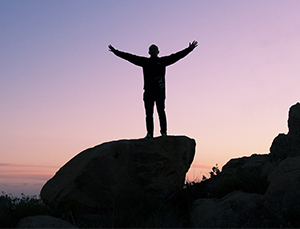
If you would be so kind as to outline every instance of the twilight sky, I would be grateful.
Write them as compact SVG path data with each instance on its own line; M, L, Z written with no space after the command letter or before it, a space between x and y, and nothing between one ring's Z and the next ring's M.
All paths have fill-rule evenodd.
M300 67L300 0L253 0L249 1L231 0L152 1L128 0L124 1L76 0L0 0L0 173L0 191L17 195L22 192L26 194L38 194L41 187L61 166L84 149L112 140L141 138L145 136L145 118L142 98L143 90L142 69L113 55L106 47L110 44L120 50L147 57L148 47L155 42L160 49L160 57L185 49L190 41L197 40L200 44L192 53L167 69L166 79L167 89L166 109L169 135L187 135L197 141L196 156L188 175L189 180L201 179L217 162L220 168L233 157L249 156L254 153L268 153L272 141L278 134L287 132L288 108L300 100ZM155 111L155 135L159 136L159 122Z

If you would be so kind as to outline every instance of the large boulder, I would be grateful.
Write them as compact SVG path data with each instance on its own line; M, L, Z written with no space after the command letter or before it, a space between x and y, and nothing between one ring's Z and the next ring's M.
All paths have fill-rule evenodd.
M151 139L123 140L108 142L88 149L78 154L63 166L43 187L41 191L41 196L45 203L55 207L77 206L90 212L104 208L121 199L128 198L132 196L153 194L157 196L168 195L172 192L182 188L184 184L186 174L193 160L195 152L195 140L189 138L184 136L165 136Z

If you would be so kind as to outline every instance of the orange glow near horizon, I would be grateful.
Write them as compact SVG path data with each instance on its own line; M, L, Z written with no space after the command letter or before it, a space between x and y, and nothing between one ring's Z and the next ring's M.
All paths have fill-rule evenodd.
M32 165L10 164L6 164L0 163L0 172L1 176L0 177L1 191L7 194L12 194L13 196L20 197L21 193L23 193L26 195L34 195L38 196L40 190L47 180L48 180L54 175L58 168L54 166L44 166Z
M4 188L6 188L5 194L11 194L14 196L20 197L20 194L23 193L26 195L39 195L39 191L46 182L48 180L54 176L57 171L58 171L59 167L53 166L24 165L5 164L0 164L0 175L1 173L0 182ZM204 165L197 165L193 164L189 170L186 177L186 181L200 181L200 175L208 175L202 172L210 168Z

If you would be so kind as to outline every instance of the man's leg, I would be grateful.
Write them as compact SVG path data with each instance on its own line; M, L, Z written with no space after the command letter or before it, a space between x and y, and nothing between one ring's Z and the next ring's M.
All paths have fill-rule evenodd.
M153 137L154 127L153 115L154 109L154 100L153 95L149 94L151 93L144 92L144 104L146 117L146 121L147 135L151 135L149 136Z
M165 110L165 94L163 93L161 93L157 95L156 101L156 105L159 118L160 124L161 131L160 129L160 131L162 135L167 134L167 124Z

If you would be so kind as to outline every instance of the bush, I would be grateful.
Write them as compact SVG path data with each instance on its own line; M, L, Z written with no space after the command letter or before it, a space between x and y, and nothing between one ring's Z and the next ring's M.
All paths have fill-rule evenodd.
M210 178L211 178L215 177L221 173L220 169L218 168L218 164L215 164L217 165L212 167L212 171L209 172L210 176ZM202 180L203 181L207 180L208 178L207 177L203 175Z
M16 226L20 219L28 216L41 215L50 215L54 213L46 206L41 199L34 196L26 196L22 193L20 198L14 197L11 195L2 192L2 195L0 197L0 228L7 228L16 227Z

